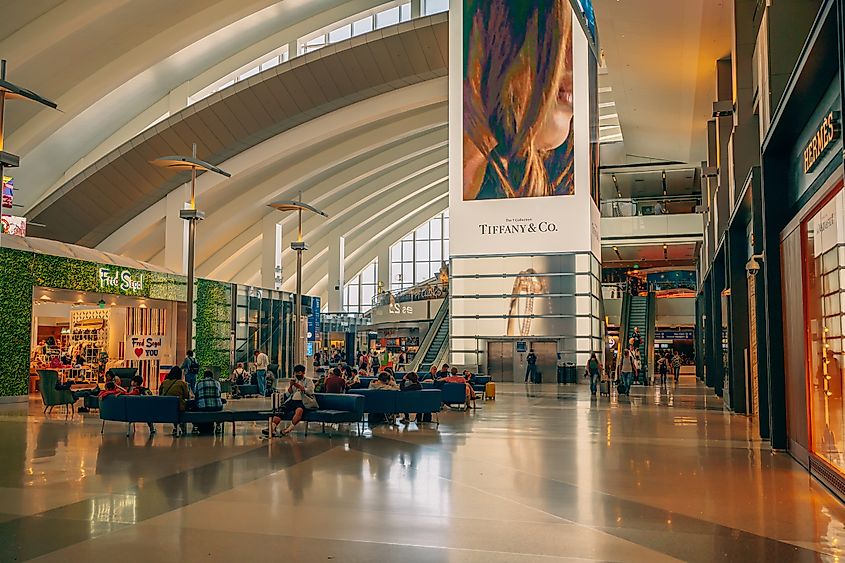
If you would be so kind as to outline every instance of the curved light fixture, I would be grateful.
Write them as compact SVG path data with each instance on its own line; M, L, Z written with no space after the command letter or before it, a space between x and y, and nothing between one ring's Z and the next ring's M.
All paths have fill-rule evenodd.
M212 164L192 156L174 155L170 155L157 158L149 162L155 166L175 170L195 170L210 171L230 178L231 174Z
M301 211L306 210L327 218L330 216L323 211L309 204L303 202L292 200L285 200L283 201L275 202L267 205L267 206L280 211Z

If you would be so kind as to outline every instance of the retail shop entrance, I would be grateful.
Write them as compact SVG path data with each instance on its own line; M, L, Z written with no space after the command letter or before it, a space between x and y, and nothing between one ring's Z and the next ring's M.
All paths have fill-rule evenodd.
M173 328L182 325L186 311L185 303L139 297L75 291L34 286L31 342L33 374L39 369L50 369L58 372L61 379L90 383L104 383L105 372L112 367L133 367L144 378L145 386L157 390L162 368L167 369L177 363L177 352L184 354L184 341L177 342L178 331ZM35 392L37 375L33 375L29 388L30 392Z

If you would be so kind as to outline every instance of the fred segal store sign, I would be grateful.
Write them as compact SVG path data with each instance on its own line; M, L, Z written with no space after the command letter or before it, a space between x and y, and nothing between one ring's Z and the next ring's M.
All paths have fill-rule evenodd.
M124 294L135 294L143 292L144 288L144 274L134 274L130 270L116 268L104 267L100 267L98 271L98 280L100 289L111 292L118 292Z

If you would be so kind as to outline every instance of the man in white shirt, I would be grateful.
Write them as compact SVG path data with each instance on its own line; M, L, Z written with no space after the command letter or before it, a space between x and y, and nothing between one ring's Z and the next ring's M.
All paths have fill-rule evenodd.
M254 363L256 371L257 383L259 390L259 396L265 396L265 380L266 374L269 364L269 359L267 355L259 350L255 350L254 355Z
M294 376L289 383L286 394L288 397L284 403L280 406L280 415L274 416L272 423L272 431L265 429L261 431L264 436L268 436L272 433L273 436L277 436L276 429L281 422L284 415L292 412L291 425L282 431L281 435L285 436L291 433L295 426L301 421L304 414L306 396L310 398L315 398L314 382L305 376L306 369L304 365L299 364L294 367Z

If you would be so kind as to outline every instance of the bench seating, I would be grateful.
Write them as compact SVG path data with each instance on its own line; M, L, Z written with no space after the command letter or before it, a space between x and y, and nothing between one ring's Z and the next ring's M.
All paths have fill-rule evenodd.
M441 407L442 391L438 389L426 389L419 391L398 391L371 389L361 389L353 391L365 398L364 412L368 414L373 413L393 414L408 413L439 413Z
M236 423L240 422L269 420L274 414L270 410L253 411L235 411L226 409L219 411L193 411L179 412L179 398L170 396L134 396L120 395L107 397L100 402L100 417L103 421L103 432L106 421L124 422L128 424L127 433L128 437L134 423L168 423L172 424L187 423L232 423L233 435L236 430ZM317 410L306 411L304 421L325 423L357 423L362 421L365 401L361 395L315 394L319 406Z

